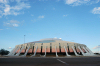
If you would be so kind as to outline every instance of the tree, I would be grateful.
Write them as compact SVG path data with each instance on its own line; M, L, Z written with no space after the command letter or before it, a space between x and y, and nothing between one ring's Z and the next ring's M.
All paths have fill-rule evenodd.
M9 51L4 49L1 49L0 52L1 55L5 55L9 54Z

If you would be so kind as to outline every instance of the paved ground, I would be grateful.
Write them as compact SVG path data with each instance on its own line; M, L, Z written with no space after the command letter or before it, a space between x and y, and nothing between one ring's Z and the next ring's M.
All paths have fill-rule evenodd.
M63 57L61 58L62 57L58 58L53 57L55 58L47 57L46 58L40 57L33 57L35 58L31 57L32 58L28 57L24 58L26 57L18 57L14 58L16 57L12 57L6 58L7 57L3 57L1 58L0 59L0 66L100 66L100 57L67 57L65 58Z

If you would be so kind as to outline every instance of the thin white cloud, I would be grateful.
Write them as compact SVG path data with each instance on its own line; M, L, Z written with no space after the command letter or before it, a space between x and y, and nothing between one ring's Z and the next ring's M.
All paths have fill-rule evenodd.
M14 0L9 0L12 2L14 2Z
M63 15L65 17L68 15Z
M6 3L4 4L8 3L8 0L0 0L0 3Z
M1 16L0 16L1 19L3 17Z
M43 14L41 17L41 15L39 16L35 19L31 20L33 22L39 21L44 18Z
M37 17L39 18L44 18L43 14L42 16Z
M2 29L0 29L0 30L4 30Z
M10 28L5 28L8 29Z
M35 22L39 19L34 19L30 21Z
M5 13L9 12L11 8L10 7L9 5L5 5L4 13L5 11Z
M61 0L56 0L56 2L59 2Z
M55 8L52 9L55 10Z
M4 22L4 26L11 27L18 27L20 22L16 20L11 20L7 22Z
M13 7L10 7L15 10L20 10L26 8L30 8L30 5L26 3L22 2L21 3L17 3L19 4Z
M72 4L76 2L78 2L78 0L66 0L66 4Z
M33 15L31 14L31 16L35 16Z
M98 3L100 0L65 0L65 4L71 5L72 6L76 6L84 4L89 4Z
M38 0L41 1L49 1L47 0Z
M0 16L7 15L16 15L21 14L23 9L27 9L31 7L29 3L27 3L27 0L0 0L0 8L1 8L0 12ZM12 6L10 3L12 3L15 2L15 5Z
M0 9L0 18L2 18L2 11Z
M93 14L100 14L100 7L95 7L92 11Z
M53 37L56 38L58 37Z
M10 47L8 47L8 49L13 49Z
M94 53L100 53L100 51L91 51Z
M93 49L97 49L100 48L100 45L93 47Z
M63 38L58 38L61 39Z
M16 24L11 24L15 27L18 27L20 25Z
M10 23L19 23L19 21L15 20L10 20Z
M53 39L63 39L61 38L53 37L55 38Z

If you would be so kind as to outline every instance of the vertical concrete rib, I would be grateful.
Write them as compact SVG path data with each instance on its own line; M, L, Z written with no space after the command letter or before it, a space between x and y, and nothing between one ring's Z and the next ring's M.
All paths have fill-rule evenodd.
M42 53L45 53L45 47L46 49L46 53L50 53L50 43L43 43Z
M45 53L44 57L46 57L46 53L47 45L45 48Z
M22 54L22 56L26 57L27 54L30 48L30 45L23 56Z
M83 46L83 48L86 52L86 53L90 54L89 53Z
M36 49L37 50L33 53L35 54L30 57L32 57L36 55L36 51L37 51L38 47L37 45Z
M87 47L85 48L93 55L94 55L92 51Z
M81 49L79 45L78 47L81 52L82 52L83 56L86 56L82 50Z
M76 56L79 56L81 55L78 55L73 46L72 47L72 48Z
M69 46L67 42L68 53L69 51L70 53L69 49Z
M68 43L69 45L69 50L72 54L74 52L72 48L73 44L74 43Z
M55 45L56 57L58 57L57 52L56 46Z
M67 52L65 45L64 47L66 54L66 56L70 56Z
M12 53L13 57L15 53L16 53L19 48L19 46L15 51L16 52Z
M13 54L14 50L18 49L16 48L15 48L6 56L9 56Z
M15 56L19 56L21 52L24 48L24 45L21 49Z

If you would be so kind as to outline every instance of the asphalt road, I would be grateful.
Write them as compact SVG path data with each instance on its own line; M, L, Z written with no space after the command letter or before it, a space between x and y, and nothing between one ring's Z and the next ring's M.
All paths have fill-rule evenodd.
M0 66L100 66L100 57L73 57L71 58L72 57L68 58L39 58L37 57L33 58L27 57L25 58L19 57L15 58L0 58Z

